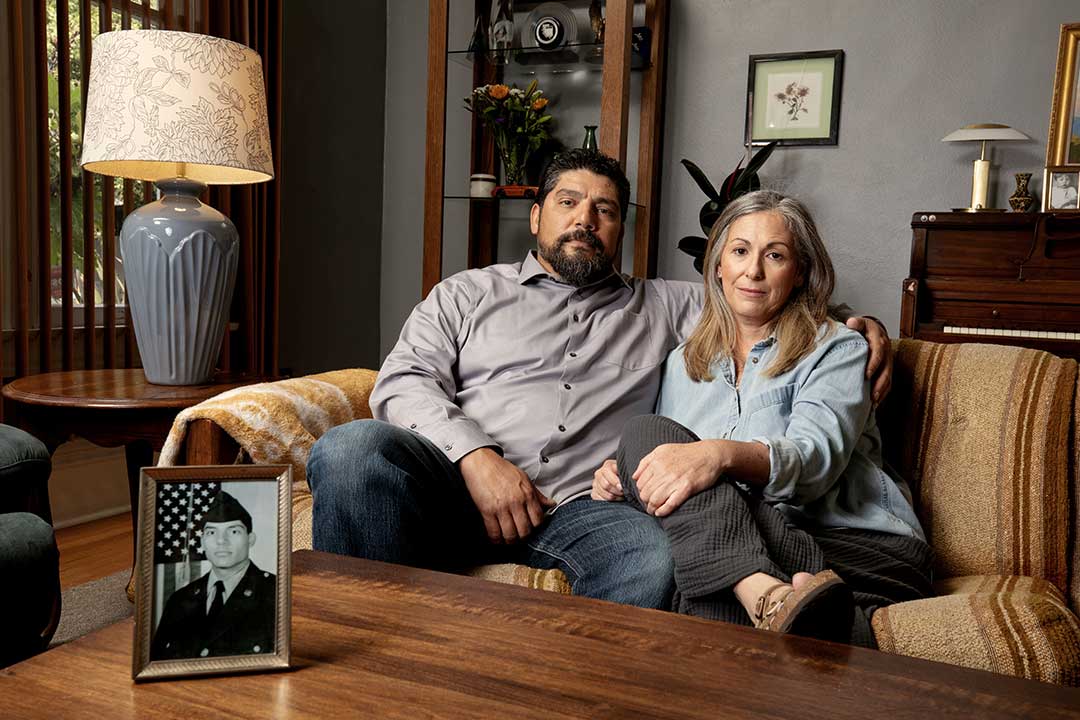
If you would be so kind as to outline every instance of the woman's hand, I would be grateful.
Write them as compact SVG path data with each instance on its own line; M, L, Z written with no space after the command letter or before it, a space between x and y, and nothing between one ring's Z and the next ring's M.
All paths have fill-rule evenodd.
M691 496L711 487L717 482L725 468L725 455L722 442L708 440L684 444L670 444L660 445L642 459L633 475L641 501L648 513L661 517L669 515Z
M611 501L620 501L624 500L623 492L617 470L616 460L608 458L594 474L591 496L594 500Z

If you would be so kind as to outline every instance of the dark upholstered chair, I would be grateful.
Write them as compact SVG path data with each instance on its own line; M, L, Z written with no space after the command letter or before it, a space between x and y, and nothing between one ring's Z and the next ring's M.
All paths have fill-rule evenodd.
M61 609L58 554L48 504L47 484L51 469L50 455L43 443L22 430L0 423L0 581L5 589L0 595L0 668L19 661L45 649L57 627Z

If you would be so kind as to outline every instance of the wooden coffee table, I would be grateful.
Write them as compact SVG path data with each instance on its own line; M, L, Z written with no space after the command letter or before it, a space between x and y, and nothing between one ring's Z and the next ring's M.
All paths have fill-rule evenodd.
M132 620L126 620L0 672L4 717L191 718L227 713L236 717L603 717L738 718L745 717L929 719L943 717L1080 718L1080 691L945 665L680 616L393 565L304 551L293 555L293 669L285 672L134 684L131 680Z

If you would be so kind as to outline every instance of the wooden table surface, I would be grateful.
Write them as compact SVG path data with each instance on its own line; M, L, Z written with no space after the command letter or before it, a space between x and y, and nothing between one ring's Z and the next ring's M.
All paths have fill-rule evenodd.
M1040 718L1080 717L1080 690L669 614L397 566L303 551L293 554L293 669L284 672L133 684L131 678L132 620L125 621L0 672L3 717L190 718L223 715L238 717L592 717L733 718L756 717L826 718Z
M181 410L227 390L262 380L257 378L224 375L214 378L214 382L200 385L157 385L149 382L141 368L82 370L45 373L18 378L3 387L3 395L10 400L30 405L69 408L81 408L142 409L155 408Z

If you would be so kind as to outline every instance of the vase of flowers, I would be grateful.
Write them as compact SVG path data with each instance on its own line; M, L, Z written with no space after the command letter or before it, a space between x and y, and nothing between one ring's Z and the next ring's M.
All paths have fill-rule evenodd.
M525 165L530 155L541 147L549 137L548 126L552 117L545 112L548 102L534 80L525 90L502 84L490 84L475 88L470 96L464 99L465 108L479 117L484 126L491 131L504 168L504 184L508 186L519 186L524 184Z

